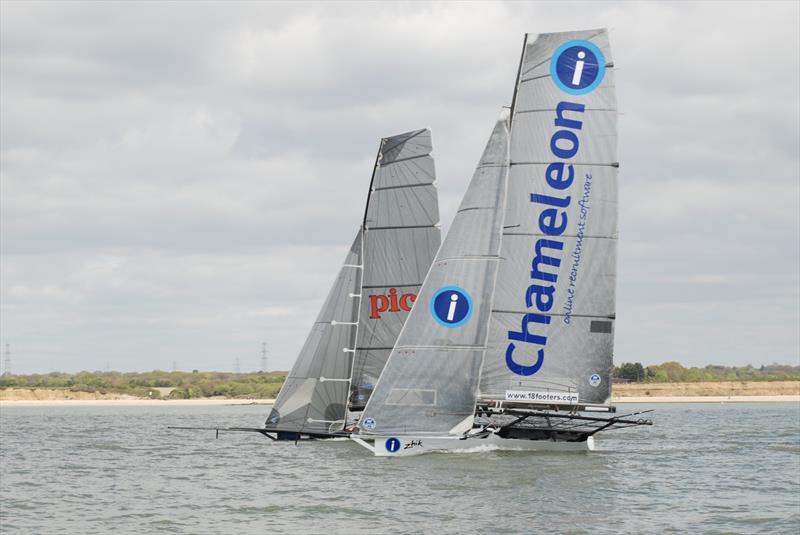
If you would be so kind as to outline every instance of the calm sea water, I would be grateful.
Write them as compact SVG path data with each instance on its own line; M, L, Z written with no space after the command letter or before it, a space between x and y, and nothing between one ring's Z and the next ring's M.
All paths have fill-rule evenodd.
M331 533L800 533L800 406L796 404L729 404L677 405L656 405L655 427L615 431L597 438L598 451L586 454L535 454L519 452L490 452L467 454L435 454L403 459L375 458L352 442L273 443L257 434L224 434L217 440L212 432L167 431L166 425L260 426L267 411L264 406L3 408L0 412L0 532L5 533Z

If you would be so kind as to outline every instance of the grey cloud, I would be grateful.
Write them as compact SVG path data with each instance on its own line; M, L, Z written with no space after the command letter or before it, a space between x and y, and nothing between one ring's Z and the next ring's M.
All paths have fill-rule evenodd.
M295 3L1 3L0 25L0 330L25 371L113 367L127 369L166 367L232 368L235 357L256 367L261 340L271 342L273 367L287 369L298 351L357 226L379 137L428 125L433 131L443 225L446 230L501 106L510 102L523 33L610 26L620 109L620 228L617 359L651 363L674 358L690 365L797 362L800 345L798 293L800 198L799 8L796 3L725 4L619 3L345 4Z

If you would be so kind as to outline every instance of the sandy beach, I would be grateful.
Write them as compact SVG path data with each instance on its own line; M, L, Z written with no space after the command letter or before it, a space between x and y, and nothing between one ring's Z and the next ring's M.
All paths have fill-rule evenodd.
M614 385L613 404L667 403L721 403L788 402L800 403L800 381L774 381L770 382L742 381L743 382L626 384ZM105 393L75 392L64 389L38 389L6 388L0 390L0 408L31 406L73 406L77 407L106 406L151 406L155 407L221 405L271 405L275 399L241 399L219 398L184 399L143 399L121 394Z

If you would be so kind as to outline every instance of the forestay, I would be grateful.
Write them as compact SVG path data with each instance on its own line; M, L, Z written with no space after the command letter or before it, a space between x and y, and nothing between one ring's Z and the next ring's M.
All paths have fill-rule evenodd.
M506 117L497 123L448 234L420 291L419 302L412 310L359 423L362 432L386 435L395 433L440 434L471 427L480 368L487 337L492 290L497 268L504 188L508 154L508 136Z

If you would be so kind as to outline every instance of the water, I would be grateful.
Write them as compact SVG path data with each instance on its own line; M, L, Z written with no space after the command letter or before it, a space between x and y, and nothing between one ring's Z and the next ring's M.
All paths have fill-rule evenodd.
M18 407L0 410L0 533L320 533L792 533L800 533L800 406L796 404L730 404L656 405L655 427L615 431L597 438L598 451L587 454L536 454L517 452L490 452L467 454L434 454L402 459L374 458L353 442L274 443L255 433L224 434L216 441L213 432L167 431L167 424L188 425L259 426L267 413L264 406L148 407Z

